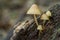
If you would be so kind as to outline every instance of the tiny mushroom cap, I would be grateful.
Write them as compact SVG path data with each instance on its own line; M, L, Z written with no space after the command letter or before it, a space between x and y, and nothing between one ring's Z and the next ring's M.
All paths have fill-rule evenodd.
M32 14L41 15L41 11L40 10L36 4L33 4L29 10L28 10L27 14Z
M47 11L46 14L47 16L51 16L51 12L49 11Z
M39 30L43 30L42 25L38 25L37 29Z
M45 14L44 13L41 17L41 20L49 20L49 17Z

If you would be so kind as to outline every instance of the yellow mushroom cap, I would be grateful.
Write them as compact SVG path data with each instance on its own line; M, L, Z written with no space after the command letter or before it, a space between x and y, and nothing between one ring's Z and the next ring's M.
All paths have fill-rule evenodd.
M47 11L46 14L47 16L51 16L51 12L49 11Z
M36 4L33 4L29 10L28 10L27 14L32 14L41 15L41 11L40 10Z
M49 17L45 14L44 13L41 17L41 20L49 20Z
M38 25L37 29L39 30L43 30L42 25Z

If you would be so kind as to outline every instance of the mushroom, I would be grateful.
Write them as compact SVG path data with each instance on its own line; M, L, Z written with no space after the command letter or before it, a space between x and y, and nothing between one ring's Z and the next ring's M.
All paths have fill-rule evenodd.
M39 30L39 32L38 36L40 37L40 33L41 34L43 30L43 26L42 25L38 25L37 30ZM39 38L39 40L40 40L40 39Z
M41 16L41 20L49 20L48 16L45 14L44 14Z
M40 10L36 4L33 4L29 10L28 10L27 14L29 14L34 15L34 19L36 23L37 27L38 25L38 24L37 20L36 15L41 15L41 11Z
M51 16L51 12L49 11L47 11L46 14L49 18Z
M42 25L38 25L37 29L41 31L43 30L42 26L43 27Z
M43 27L44 25L47 19L48 21L49 19L49 17L45 14L44 13L41 17L41 20L43 20Z

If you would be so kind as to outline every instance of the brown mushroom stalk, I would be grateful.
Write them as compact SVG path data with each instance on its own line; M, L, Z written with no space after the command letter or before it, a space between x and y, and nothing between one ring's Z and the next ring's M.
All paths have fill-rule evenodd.
M37 26L38 26L38 22L35 14L34 15L34 19Z

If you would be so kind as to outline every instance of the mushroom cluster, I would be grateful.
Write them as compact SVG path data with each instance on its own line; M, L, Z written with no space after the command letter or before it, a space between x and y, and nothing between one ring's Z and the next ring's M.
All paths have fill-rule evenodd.
M34 17L35 22L37 26L37 29L41 31L43 30L43 27L46 21L47 19L48 21L50 16L51 18L51 13L52 12L48 11L45 13L42 12L39 8L37 4L33 4L29 10L28 9L27 14L33 15ZM36 17L38 15L39 15L41 20L43 20L43 25L39 25Z

